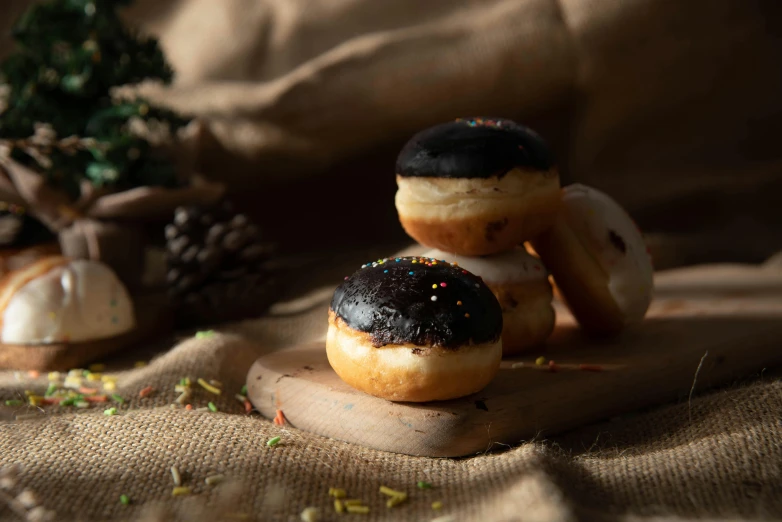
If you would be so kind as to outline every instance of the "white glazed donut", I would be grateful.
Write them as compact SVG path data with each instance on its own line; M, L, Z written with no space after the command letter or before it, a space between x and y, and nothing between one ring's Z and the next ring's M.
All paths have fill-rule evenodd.
M127 290L111 269L102 263L84 260L68 260L64 258L47 258L5 279L2 289L2 327L0 331L0 340L6 344L30 344L75 343L109 338L128 332L136 326L133 304Z
M653 264L641 233L632 219L618 203L607 195L593 188L578 184L564 187L562 212L553 228L532 242L534 249L542 258L552 275L559 292L575 317L585 330L598 334L616 333L631 324L640 322L645 316L651 301L653 290Z
M504 355L512 355L543 344L554 328L555 314L552 304L553 292L548 277L548 272L541 260L531 255L522 247L517 247L513 250L489 256L472 257L449 254L440 250L430 250L422 256L452 262L480 277L492 291L500 303L503 314L503 326L502 339Z

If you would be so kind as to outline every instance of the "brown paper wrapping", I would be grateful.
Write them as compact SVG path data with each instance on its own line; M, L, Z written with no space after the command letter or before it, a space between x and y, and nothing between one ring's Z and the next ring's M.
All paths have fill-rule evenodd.
M169 219L178 206L189 204L210 205L216 203L223 195L224 189L221 184L201 181L194 177L191 185L175 189L168 189L156 187L141 187L114 193L87 192L81 200L74 203L61 193L46 184L39 174L11 159L1 159L0 164L0 200L25 206L31 214L56 233L63 254L75 258L100 261L111 267L130 289L139 287L144 269L144 250L146 242L144 224Z

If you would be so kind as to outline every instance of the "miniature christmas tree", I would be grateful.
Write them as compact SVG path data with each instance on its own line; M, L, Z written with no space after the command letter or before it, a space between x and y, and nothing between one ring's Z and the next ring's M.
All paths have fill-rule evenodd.
M170 83L172 71L155 39L143 37L124 25L117 12L131 0L51 0L34 4L17 22L12 35L19 48L0 65L0 83L5 85L5 100L0 106L0 152L43 175L49 184L65 192L76 201L82 194L83 186L118 190L147 185L174 187L179 184L172 160L162 154L149 137L150 128L172 133L188 122L170 111L153 107L142 99L117 99L111 95L115 88L151 80Z

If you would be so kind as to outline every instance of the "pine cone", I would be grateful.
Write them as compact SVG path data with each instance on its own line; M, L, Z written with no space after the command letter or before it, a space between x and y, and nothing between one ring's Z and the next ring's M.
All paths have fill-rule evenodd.
M235 213L230 203L226 202L214 208L190 206L177 209L172 223L165 228L168 256L168 268L167 281L169 293L183 321L188 323L210 321L234 320L261 314L268 305L273 279L266 266L273 249L262 241L259 229L244 215Z

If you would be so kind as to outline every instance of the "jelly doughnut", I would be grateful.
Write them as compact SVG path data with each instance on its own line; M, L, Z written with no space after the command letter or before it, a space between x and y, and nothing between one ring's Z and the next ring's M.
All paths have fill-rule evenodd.
M424 256L453 262L481 278L497 297L503 311L503 323L502 342L504 355L513 355L532 347L538 346L544 343L553 330L555 322L555 313L552 304L553 294L548 272L540 260L532 256L521 246L511 251L490 256L478 257L468 257L449 254L436 250L427 251Z
M480 278L453 264L423 257L400 257L380 260L364 265L337 288L331 301L326 346L329 363L341 379L353 387L372 395L394 401L420 402L458 398L479 391L489 383L499 370L502 354L502 311L496 297Z
M653 293L653 270L652 261L641 233L631 218L619 204L607 195L593 188L575 183L563 189L562 211L551 230L530 242L551 273L559 293L579 323L586 331L597 334L615 334L630 324L640 322L647 312Z
M422 245L451 253L472 256L500 253L536 236L550 227L559 208L560 192L559 175L550 152L543 139L531 130L506 119L457 119L417 133L402 149L397 159L396 170L397 189L395 202L400 222L406 233Z

